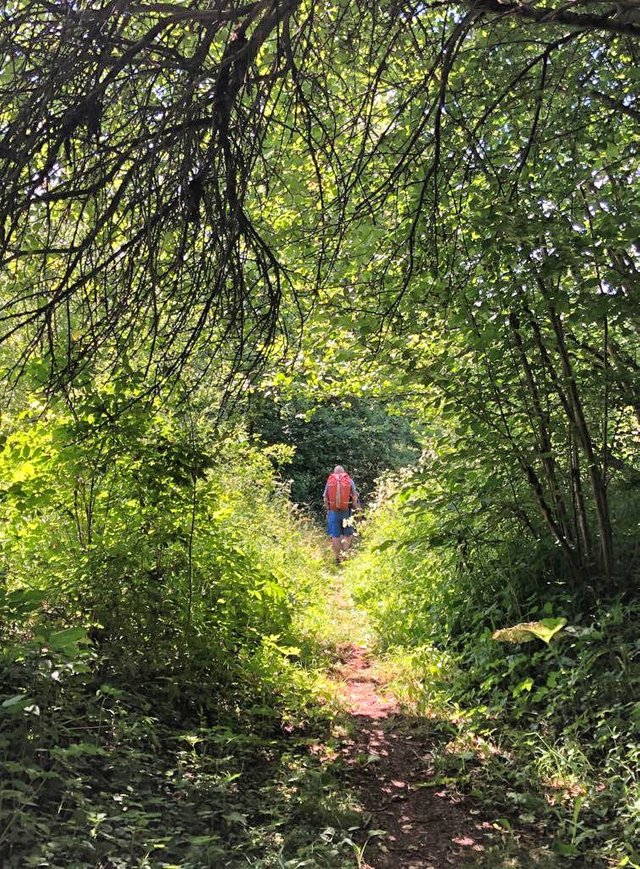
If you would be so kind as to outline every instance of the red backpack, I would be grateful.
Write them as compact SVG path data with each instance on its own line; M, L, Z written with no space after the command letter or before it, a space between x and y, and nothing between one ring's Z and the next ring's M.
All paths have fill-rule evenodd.
M352 492L351 486L352 482L350 477L346 472L339 474L331 473L327 480L327 498L330 510L345 510L349 509Z

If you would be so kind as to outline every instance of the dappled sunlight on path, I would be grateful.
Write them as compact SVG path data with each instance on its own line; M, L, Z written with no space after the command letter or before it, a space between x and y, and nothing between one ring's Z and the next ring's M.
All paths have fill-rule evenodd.
M437 720L405 711L390 689L381 664L373 654L374 639L365 614L356 606L342 577L334 576L330 602L334 635L340 638L336 645L337 658L329 673L344 714L338 717L334 734L336 741L332 759L340 759L345 768L345 779L356 794L369 819L357 865L364 869L437 869L448 866L473 865L484 854L486 836L494 826L483 818L470 799L459 792L454 783L443 784L434 767L433 754L442 741Z
M468 864L484 850L483 835L493 825L481 820L479 811L464 797L453 789L429 786L435 782L431 760L428 721L402 713L398 702L388 690L376 671L376 664L366 646L354 643L341 646L333 674L339 695L348 714L339 743L339 750L347 770L346 778L359 795L363 807L370 816L369 834L360 865L372 869L425 869Z
M380 680L375 673L370 653L364 644L346 644L339 649L340 661L334 668L334 677L338 683L338 690L348 710L354 715L374 719L384 718L399 711L397 700L389 693L385 693Z

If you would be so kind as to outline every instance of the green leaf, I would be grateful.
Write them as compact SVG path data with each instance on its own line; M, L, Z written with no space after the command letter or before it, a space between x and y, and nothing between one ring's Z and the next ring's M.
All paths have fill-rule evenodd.
M512 693L514 697L518 696L524 692L530 692L532 688L534 683L532 678L528 677L521 682L513 689Z
M572 844L559 841L554 842L553 850L559 855L568 857L575 856L579 854L579 850L576 846Z
M499 642L518 643L530 642L537 638L549 645L552 639L566 624L566 618L548 618L536 622L520 623L511 627L497 630L492 634L492 639Z
M37 610L45 597L45 593L41 591L32 589L18 589L7 593L0 591L0 610L11 613L15 616L25 616Z
M89 643L85 628L77 627L62 630L51 634L47 640L47 645L52 649L60 651L68 650L79 643Z
M1 707L2 708L10 712L16 712L21 711L26 707L34 703L34 699L23 693L11 697L2 702Z

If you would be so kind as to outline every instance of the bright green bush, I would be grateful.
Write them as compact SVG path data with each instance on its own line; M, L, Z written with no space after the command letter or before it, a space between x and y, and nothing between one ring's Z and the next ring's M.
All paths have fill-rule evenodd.
M283 489L277 485L269 459L247 441L240 430L217 442L207 436L202 420L155 408L148 412L136 405L109 424L105 396L92 393L74 416L49 411L38 423L26 417L7 438L0 460L0 472L5 483L2 563L8 588L33 588L45 593L48 607L66 623L87 625L105 655L118 659L119 670L146 677L169 670L206 671L214 681L228 681L238 677L239 651L258 650L264 638L292 646L290 591L305 599L316 563Z
M215 431L203 411L131 404L113 389L86 386L71 412L34 403L7 430L0 456L1 503L0 668L0 851L8 866L97 865L116 857L122 865L213 865L252 853L256 865L273 865L283 847L271 829L262 794L270 788L269 807L279 819L291 812L271 779L286 775L277 760L283 728L306 717L316 689L313 674L303 664L313 656L312 637L302 633L297 613L322 594L324 561L315 529L289 502L287 489L274 476L272 456L252 445L242 430ZM298 775L300 799L309 799L309 818L288 820L299 841L290 854L314 849L312 806L320 771L301 769ZM319 844L323 866L341 866L342 851ZM305 751L293 738L288 750L302 768ZM243 774L245 785L240 793L234 781Z

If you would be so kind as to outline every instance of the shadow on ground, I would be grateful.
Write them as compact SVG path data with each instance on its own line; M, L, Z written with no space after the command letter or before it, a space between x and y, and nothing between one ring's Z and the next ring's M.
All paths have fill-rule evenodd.
M450 721L403 714L397 702L377 677L375 667L365 646L345 643L340 650L340 659L332 671L346 712L335 729L335 748L327 760L336 761L344 767L343 777L358 798L369 819L368 834L361 839L360 866L367 869L441 869L446 866L545 867L558 865L555 857L547 848L540 848L525 830L515 831L508 820L488 816L471 797L461 792L456 776L442 777L433 758L451 745L452 725Z

